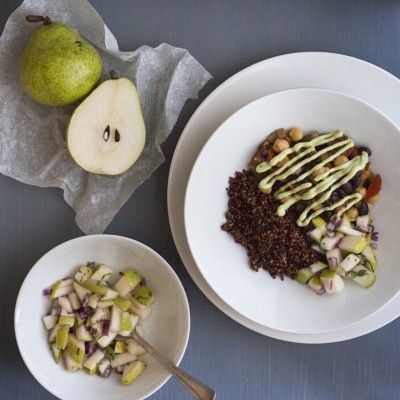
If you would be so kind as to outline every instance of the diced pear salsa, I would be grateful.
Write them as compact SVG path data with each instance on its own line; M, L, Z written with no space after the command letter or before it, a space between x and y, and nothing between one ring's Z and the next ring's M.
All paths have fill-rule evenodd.
M67 371L72 372L84 370L90 375L98 375L107 379L113 371L121 374L122 385L128 385L135 381L146 368L146 362L139 358L145 354L145 350L130 338L130 333L137 328L143 335L143 329L140 322L148 317L151 313L154 295L142 277L133 268L121 275L115 284L111 285L113 272L112 268L104 264L89 263L79 267L74 276L64 278L43 290L43 295L47 296L51 303L50 309L47 315L42 318L45 327L48 332L48 342L57 365L61 358Z
M308 235L313 240L312 248L318 255L319 260L297 271L295 279L320 294L340 293L345 285L345 280L350 280L365 288L369 288L375 283L377 262L374 251L377 247L378 234L375 230L370 212L379 199L382 182L380 175L375 175L370 168L371 150L366 147L356 146L353 140L340 131L321 134L315 131L305 136L301 129L295 128L288 131L279 129L271 133L259 147L250 164L250 168L259 178L259 191L272 196L280 202L276 213L282 217L290 207L295 207L298 214L297 225L308 229Z

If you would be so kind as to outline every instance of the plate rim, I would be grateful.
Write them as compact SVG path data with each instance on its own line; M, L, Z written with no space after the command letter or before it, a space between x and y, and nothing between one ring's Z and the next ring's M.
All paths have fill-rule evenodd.
M284 333L271 329L266 328L242 319L226 304L219 297L205 282L201 282L202 277L196 276L196 265L192 265L191 254L184 248L185 244L180 242L181 227L178 222L174 221L174 214L177 208L176 203L176 191L172 190L177 173L177 164L182 163L182 148L194 139L191 135L192 126L199 120L203 118L204 110L214 101L218 102L218 98L226 91L236 91L235 87L239 85L248 77L260 70L265 77L269 73L271 66L274 62L291 63L293 59L302 60L312 58L314 68L329 60L335 63L343 64L347 67L355 65L369 75L374 73L380 84L384 86L386 91L396 96L400 101L400 81L397 77L380 67L369 62L352 56L331 52L306 51L284 54L262 60L239 71L223 82L207 96L195 111L184 128L175 149L171 162L168 180L167 201L169 222L172 235L182 262L192 279L201 291L217 308L239 324L260 334L276 339L290 342L316 344L338 342L356 338L374 331L396 319L400 314L399 307L395 307L393 303L400 302L399 295L381 311L379 320L372 322L370 318L363 324L359 323L350 330L342 330L326 334L307 335ZM352 94L359 99L366 100L363 93L337 89L339 79L334 70L329 77L329 87L335 87L336 91ZM381 109L382 105L371 104ZM264 93L264 94L273 93L274 91ZM182 186L182 181L178 184Z

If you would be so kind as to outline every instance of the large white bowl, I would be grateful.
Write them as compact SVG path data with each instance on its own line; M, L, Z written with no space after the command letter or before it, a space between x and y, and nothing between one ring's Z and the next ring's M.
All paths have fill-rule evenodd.
M243 317L260 325L280 331L302 334L316 334L342 329L366 318L375 313L393 299L400 289L400 271L398 267L400 248L397 243L400 231L400 216L397 210L400 204L400 170L398 162L400 151L400 133L398 128L378 110L355 98L336 92L318 89L294 89L268 95L242 108L225 121L210 138L200 153L190 175L185 198L185 228L191 252L202 275L218 296ZM374 208L375 225L380 232L378 259L377 282L373 287L366 290L349 281L341 295L320 296L295 281L274 279L265 271L256 272L250 269L245 248L234 242L233 237L220 229L224 222L228 199L226 192L229 177L245 168L258 146L270 132L280 127L289 128L297 125L307 132L316 129L322 132L342 129L360 145L369 146L373 152L371 168L382 175L383 187L380 203Z
M47 342L47 334L41 319L49 310L49 300L41 294L42 290L58 280L71 274L80 265L93 261L110 265L116 272L125 271L133 267L145 278L147 283L154 291L156 299L150 316L143 324L146 339L170 359L178 364L183 357L188 341L190 326L189 306L183 287L174 271L163 258L147 246L131 239L109 235L93 235L70 240L56 247L43 256L32 268L22 284L17 300L15 312L15 330L18 346L25 363L35 378L51 393L61 399L68 400L86 399L100 400L127 399L138 400L146 398L160 388L169 379L170 374L148 355L144 356L148 366L141 377L128 387L122 385L120 375L114 373L107 379L89 375L83 371L72 373L67 372L61 363L56 366Z

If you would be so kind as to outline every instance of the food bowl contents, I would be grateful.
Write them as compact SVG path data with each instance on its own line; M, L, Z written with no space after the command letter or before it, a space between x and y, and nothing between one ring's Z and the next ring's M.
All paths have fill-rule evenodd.
M43 22L40 26L35 29L23 54L20 69L20 81L24 90L30 97L43 104L53 106L60 106L75 103L88 95L100 79L102 71L102 61L96 49L68 26L59 22L52 22L48 16L29 15L25 18L30 22Z
M141 154L145 145L146 137L146 130L137 89L132 81L126 78L118 78L113 70L110 79L105 81L99 86L77 107L72 116L67 131L67 147L72 157L78 165L87 171L92 173L110 175L118 175L129 169L137 160Z
M364 287L371 287L375 281L376 259L374 251L377 247L378 234L374 228L370 211L378 201L382 183L380 175L375 175L370 168L370 148L355 145L354 141L341 131L335 131L322 134L316 131L305 135L301 129L295 128L288 131L282 128L271 133L259 147L250 162L248 170L236 173L234 178L230 178L228 192L229 200L225 223L221 228L232 234L235 240L247 248L252 269L258 270L262 267L270 272L271 276L287 276L307 285L318 293L340 293L344 286L344 279L349 279Z
M121 375L121 381L123 385L128 385L135 381L146 368L146 363L141 358L146 352L130 338L130 333L137 328L144 331L139 322L149 317L154 299L154 295L144 279L132 268L120 276L115 283L111 285L113 272L109 265L90 263L79 267L74 276L64 278L59 280L49 287L43 290L43 294L52 302L49 313L43 317L44 326L48 332L48 341L56 363L62 359L67 371L74 372L83 369L90 375L98 375L107 379L113 371Z

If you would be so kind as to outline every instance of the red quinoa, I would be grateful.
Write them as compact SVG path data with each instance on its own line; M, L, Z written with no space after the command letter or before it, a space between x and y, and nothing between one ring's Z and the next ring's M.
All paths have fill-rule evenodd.
M234 177L230 177L227 192L229 197L228 208L226 215L226 221L221 228L232 235L235 241L246 248L251 268L257 271L262 268L268 271L274 278L278 276L283 280L285 275L293 279L298 270L311 264L317 260L317 255L311 248L311 240L306 233L304 228L298 227L296 223L297 215L294 209L290 208L284 217L279 217L276 212L279 203L272 196L261 193L258 188L258 179L249 170L241 172L236 172Z

